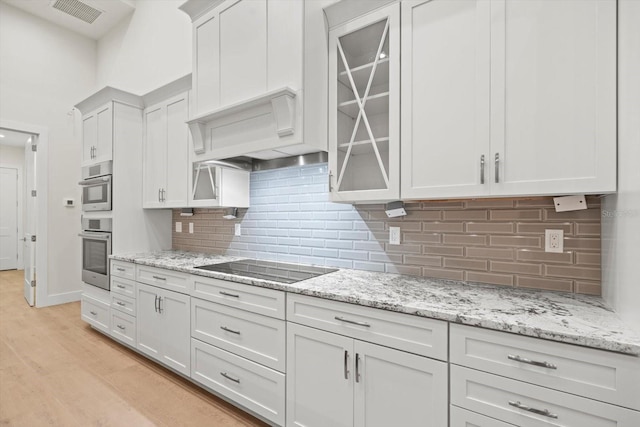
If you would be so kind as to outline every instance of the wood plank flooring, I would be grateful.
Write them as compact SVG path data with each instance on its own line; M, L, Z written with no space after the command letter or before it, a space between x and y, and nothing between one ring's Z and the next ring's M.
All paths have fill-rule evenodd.
M266 426L262 422L203 390L188 381L95 331L80 319L80 302L38 309L29 307L22 296L23 271L0 271L0 426L136 426L212 426L229 427Z

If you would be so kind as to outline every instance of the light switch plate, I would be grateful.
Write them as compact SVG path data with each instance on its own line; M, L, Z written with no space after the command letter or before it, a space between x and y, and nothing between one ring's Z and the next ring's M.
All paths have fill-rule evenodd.
M194 233L194 223L190 222L192 223L189 223L189 233L192 234Z
M178 221L175 224L175 232L179 232L178 233L182 232L182 222Z
M241 224L236 222L234 230L234 235L237 236L241 236Z

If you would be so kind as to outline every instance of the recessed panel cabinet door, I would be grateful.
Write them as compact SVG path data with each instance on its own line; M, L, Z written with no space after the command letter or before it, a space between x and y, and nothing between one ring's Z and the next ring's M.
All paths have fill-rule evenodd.
M582 192L599 193L616 191L616 2L612 0L575 1L571 0L543 0L509 1L491 1L491 132L492 150L490 154L493 194L500 195L578 193Z
M490 69L490 2L482 0L452 1L448 0L402 1L402 87L401 198L463 197L489 194L490 189L488 168L490 101L489 97Z
M152 107L144 110L144 127L145 135L143 173L143 187L144 207L158 207L163 206L162 199L162 190L165 186L167 165L166 112L162 105Z
M414 426L439 427L448 425L448 367L447 363L356 340L355 345L355 419L354 426L362 427Z
M289 322L287 326L287 394L286 416L287 426L310 427L348 427L353 425L353 339L303 326Z
M182 207L187 206L188 196L188 186L187 179L189 171L189 131L188 127L185 123L188 119L189 109L188 111L189 97L187 92L177 97L171 99L168 103L166 109L167 131L167 152L166 154L168 161L166 165L166 181L165 204L169 207Z
M160 333L164 342L162 358L162 362L168 366L181 373L186 375L190 375L190 296L175 292L163 290L160 295L159 310L162 317L162 329Z
M161 324L161 316L157 308L158 304L158 293L160 289L139 283L137 285L136 301L137 337L136 348L143 353L155 359L160 360L162 352L164 335Z

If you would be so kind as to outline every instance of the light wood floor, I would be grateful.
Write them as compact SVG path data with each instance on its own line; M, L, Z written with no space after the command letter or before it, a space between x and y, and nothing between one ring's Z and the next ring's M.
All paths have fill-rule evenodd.
M74 303L39 309L28 307L22 295L23 271L0 272L0 426L153 426L264 426L265 424L208 393L189 382L97 332L80 320L80 303Z

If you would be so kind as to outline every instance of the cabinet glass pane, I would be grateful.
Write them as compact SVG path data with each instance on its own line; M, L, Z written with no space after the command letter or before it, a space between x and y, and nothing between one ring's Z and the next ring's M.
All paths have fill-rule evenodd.
M389 20L385 19L337 38L337 101L338 191L376 190L389 188L389 57L396 52L389 52Z

